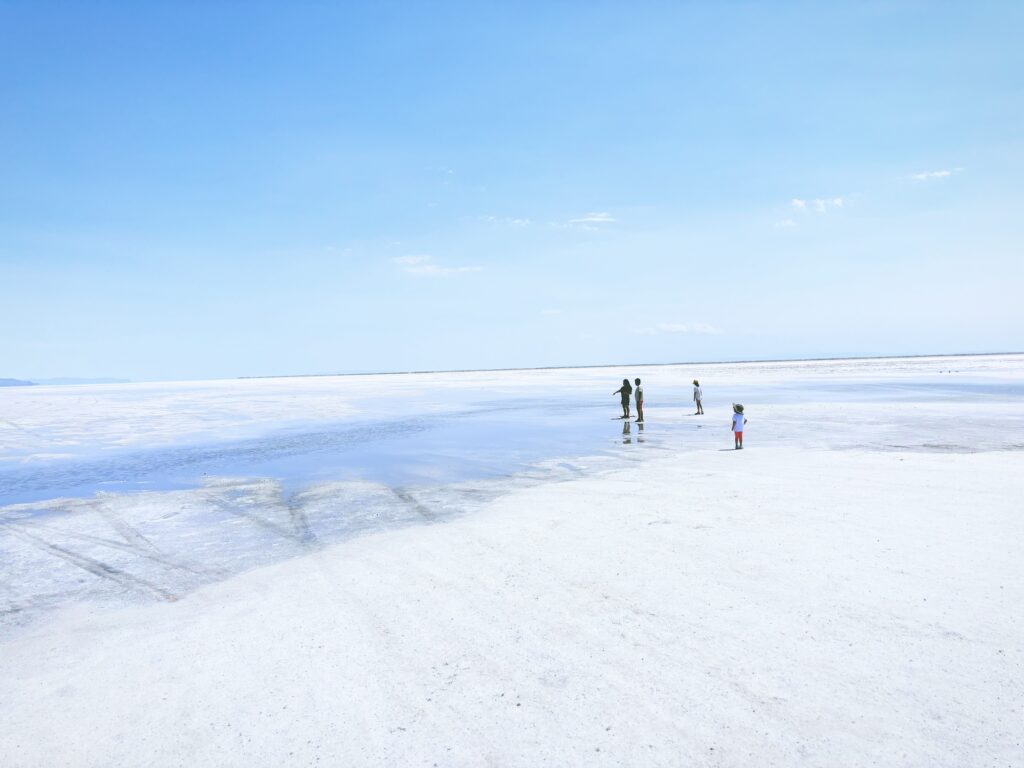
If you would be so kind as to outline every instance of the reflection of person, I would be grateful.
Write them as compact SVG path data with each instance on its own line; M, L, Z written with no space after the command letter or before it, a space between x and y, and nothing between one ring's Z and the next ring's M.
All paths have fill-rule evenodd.
M631 425L629 420L624 421L622 434L623 436L623 443L628 444L632 442L631 433L630 429Z
M694 379L693 382L694 387L693 394L693 399L696 405L696 412L694 415L703 415L702 400L702 390L699 384L698 380Z
M638 417L636 421L639 423L643 423L644 419L643 410L643 391L640 378L636 378L635 383L634 398L635 400Z
M630 397L632 393L632 387L627 379L623 379L623 385L620 389L613 393L621 395L621 403L623 410L623 416L620 418L627 419L630 417Z
M732 419L732 429L734 433L735 445L735 449L743 449L743 437L744 425L748 422L744 415L744 407L740 404L733 404L734 413Z

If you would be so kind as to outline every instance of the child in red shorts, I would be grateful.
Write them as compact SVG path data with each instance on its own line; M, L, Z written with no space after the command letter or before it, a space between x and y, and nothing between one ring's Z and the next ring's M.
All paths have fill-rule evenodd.
M744 426L747 421L744 415L744 409L742 404L733 404L734 413L732 419L732 429L734 433L735 445L735 449L743 449L743 434Z

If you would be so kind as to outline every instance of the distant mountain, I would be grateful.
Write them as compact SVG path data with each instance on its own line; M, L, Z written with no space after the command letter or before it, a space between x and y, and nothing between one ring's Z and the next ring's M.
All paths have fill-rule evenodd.
M31 386L35 385L35 382L13 379L0 378L0 387L17 386Z

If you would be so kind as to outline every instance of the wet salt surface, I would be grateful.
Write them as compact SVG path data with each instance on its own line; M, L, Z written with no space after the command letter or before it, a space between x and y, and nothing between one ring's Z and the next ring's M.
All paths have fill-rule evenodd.
M180 446L150 450L119 450L94 460L58 460L0 471L0 505L91 495L96 493L197 488L209 477L272 477L293 492L313 483L342 480L364 480L391 485L443 484L519 473L536 462L555 457L601 454L622 443L622 421L609 418L607 406L552 401L543 404L530 399L520 403L482 406L461 412L379 421L369 420L284 430L262 437L220 443ZM663 441L668 433L697 427L675 423L647 430L648 441ZM641 424L628 427L640 437Z
M2 416L11 427L0 436L0 631L23 626L53 607L80 601L173 600L206 583L355 536L396 527L432 523L471 512L499 496L524 486L566 480L666 453L730 448L730 402L744 402L748 416L747 449L780 446L812 450L899 450L963 452L1024 449L1024 357L987 362L994 372L952 376L937 373L937 363L919 362L880 370L878 361L802 366L727 366L705 381L705 417L692 416L688 371L671 368L632 369L627 373L644 376L647 401L645 427L615 419L620 410L611 392L626 373L617 369L601 370L193 384L149 387L25 393ZM302 420L314 392L321 421ZM207 431L189 432L194 421ZM222 431L233 439L211 439Z

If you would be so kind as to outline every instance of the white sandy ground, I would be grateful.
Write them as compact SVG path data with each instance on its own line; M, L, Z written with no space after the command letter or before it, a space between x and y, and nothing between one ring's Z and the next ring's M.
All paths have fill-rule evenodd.
M756 445L742 452L707 450L638 462L616 472L513 491L474 514L442 523L371 534L198 589L179 601L104 610L86 603L51 615L0 645L0 764L5 768L73 766L873 766L1024 766L1024 454L1018 451L967 454L806 450Z

